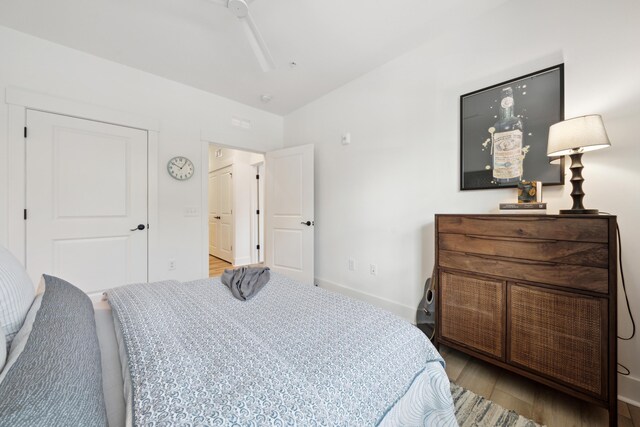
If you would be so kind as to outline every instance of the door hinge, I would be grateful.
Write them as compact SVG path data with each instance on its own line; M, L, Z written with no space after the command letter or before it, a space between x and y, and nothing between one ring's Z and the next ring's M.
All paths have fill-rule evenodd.
M257 173L256 178L258 181L260 178L260 177Z
M24 138L27 138L27 128L25 125L24 130Z
M24 209L23 216L25 221L26 219L27 221L27 215L28 217L27 213L27 209Z
M259 243L256 247L257 250L260 250L260 246Z
M260 209L256 210L256 214L259 215L260 214L260 210L258 210Z

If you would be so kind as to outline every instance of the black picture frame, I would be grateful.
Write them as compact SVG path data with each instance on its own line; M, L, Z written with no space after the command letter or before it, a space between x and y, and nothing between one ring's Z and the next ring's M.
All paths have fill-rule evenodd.
M460 96L460 190L470 190L504 188L515 188L518 180L540 181L545 185L564 185L564 156L552 163L546 154L549 126L564 119L564 63L554 66L475 91ZM522 131L522 160L520 168L521 175L517 178L512 175L511 179L497 178L493 175L500 177L500 170L505 171L504 166L494 172L494 161L493 146L494 136L501 133L495 130L503 128L505 118L500 115L507 109L501 109L501 96L506 93L508 87L512 89L511 103L507 102L505 106L512 107L513 116L511 120L519 120L519 127Z

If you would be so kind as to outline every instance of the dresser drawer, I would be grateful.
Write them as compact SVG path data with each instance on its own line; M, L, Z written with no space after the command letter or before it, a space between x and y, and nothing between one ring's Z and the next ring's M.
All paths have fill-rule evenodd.
M590 242L607 243L609 238L608 233L608 220L604 218L561 218L554 216L536 216L514 215L507 217L505 215L495 216L450 216L438 216L437 228L439 233L453 233L458 234L539 239L547 239Z
M439 248L443 250L485 255L492 255L500 257L523 259L606 268L608 267L609 258L608 245L604 243L583 242L567 241L551 239L530 239L445 233L440 233L439 238Z
M513 280L520 280L602 293L608 293L608 269L604 268L582 266L542 261L535 261L500 257L496 256L471 254L444 250L439 250L438 257L439 267L453 269L502 277Z

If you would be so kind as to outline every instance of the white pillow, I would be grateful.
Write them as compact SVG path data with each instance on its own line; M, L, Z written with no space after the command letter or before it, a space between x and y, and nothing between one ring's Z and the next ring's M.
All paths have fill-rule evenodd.
M44 294L44 289L43 292L36 296L25 318L24 323L12 341L11 347L6 357L4 368L0 368L0 384L6 375L23 351L25 347L34 324L36 316L41 305Z
M4 331L6 348L10 348L12 340L22 325L35 296L34 287L25 270L18 260L6 249L0 245L0 323L3 327Z

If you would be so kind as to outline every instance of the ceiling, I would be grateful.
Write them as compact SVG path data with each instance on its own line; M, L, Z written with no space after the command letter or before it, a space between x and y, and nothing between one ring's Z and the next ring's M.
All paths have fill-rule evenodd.
M20 31L176 81L274 113L284 115L314 100L361 75L418 46L445 29L458 27L508 0L255 0L250 5L251 13L271 51L277 68L269 72L262 72L239 22L226 8L207 0L0 0L0 24ZM267 104L260 100L260 94L270 94L274 98Z

